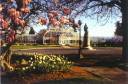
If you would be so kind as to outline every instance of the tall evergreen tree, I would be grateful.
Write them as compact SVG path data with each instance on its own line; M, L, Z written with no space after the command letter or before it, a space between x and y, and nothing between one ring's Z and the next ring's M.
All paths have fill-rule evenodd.
M30 34L35 34L35 29L34 31L33 27L31 27L29 33Z

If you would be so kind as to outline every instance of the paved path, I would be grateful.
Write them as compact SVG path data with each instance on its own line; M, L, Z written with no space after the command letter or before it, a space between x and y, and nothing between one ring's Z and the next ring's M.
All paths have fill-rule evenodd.
M63 51L67 51L68 52L73 51L73 52L78 53L80 49L78 48L63 48L59 47L61 48L57 47L59 48L40 48L28 49L14 50L12 51L26 51L33 52L47 53L47 52L50 53L52 51L57 51L62 53L62 50ZM120 52L123 50L120 48L114 47L116 48L112 47L114 48L111 48L107 47L109 48L105 47L107 48L103 47L104 48L98 47L100 48L94 48L94 50L82 49L80 50L84 53L88 53L88 52L92 53L101 54L107 54L112 53L113 55L116 51L116 55L118 52L118 54L122 54ZM53 52L56 53L58 52ZM41 52L41 51L42 51L43 52ZM64 53L66 52L63 52ZM72 52L71 52L71 53L72 53Z
M109 80L112 82L114 83L112 84L128 84L128 71L125 71L119 68L115 67L110 67L112 68L108 67L84 67L85 71L87 71L95 75L95 76Z
M79 49L80 48L43 48L39 49L34 49L20 50L13 50L15 54L16 53L33 53L48 54L56 54L71 55L79 55L80 54ZM100 57L104 57L102 56L106 57L104 56L111 57L121 57L122 55L122 49L120 48L95 48L95 50L93 50L81 49L81 54L84 56L97 57L97 56Z
M20 52L18 53L25 52L34 53L47 54L79 54L79 49L75 48L70 48L72 49L68 48L44 48L40 49L33 49L23 50L19 50L13 51L17 53Z

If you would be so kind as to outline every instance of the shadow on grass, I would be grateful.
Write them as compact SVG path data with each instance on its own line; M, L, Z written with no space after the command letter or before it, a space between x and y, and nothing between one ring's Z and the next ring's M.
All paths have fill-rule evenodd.
M15 79L11 80L10 78L2 78L2 80L0 84L115 84L114 81L107 80L105 79L97 78L93 77L95 78L91 77L93 78L87 78L83 77L85 78L81 77L79 77L75 78L63 79L58 80L60 79L56 80L36 80L36 81L24 79L27 81L25 81L22 79L17 78L19 79L17 80L18 79L14 80Z
M121 59L122 58L114 58L110 57L106 58L104 57L100 58L94 57L96 58L87 57L85 58L83 58L78 60L74 60L74 62L75 62L77 66L86 67L100 66L103 67L116 67L120 68L124 70L128 70L128 63L124 63Z
M91 79L79 78L73 78L71 79L56 80L46 81L35 82L37 83L31 83L34 84L114 84L112 82L100 80L95 79Z

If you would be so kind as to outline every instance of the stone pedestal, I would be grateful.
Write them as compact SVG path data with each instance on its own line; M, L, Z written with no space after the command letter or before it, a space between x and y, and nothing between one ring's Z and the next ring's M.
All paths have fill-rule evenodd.
M87 37L83 39L86 39L83 41L83 45L82 48L84 49L93 50L93 49L90 44L90 39L91 38Z
M84 29L85 33L84 34L83 43L82 48L85 49L93 50L93 49L90 44L90 39L88 33L88 28L86 24L85 23Z

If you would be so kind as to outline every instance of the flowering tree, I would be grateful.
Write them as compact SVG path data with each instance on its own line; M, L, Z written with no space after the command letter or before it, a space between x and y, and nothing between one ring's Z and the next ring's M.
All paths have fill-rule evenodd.
M70 16L72 9L68 8L67 4L67 0L1 0L0 3L0 35L2 36L0 41L1 55L1 64L6 65L7 70L12 68L9 63L9 61L5 60L5 58L9 58L11 53L10 49L11 45L15 43L15 38L17 34L23 34L21 33L25 30L26 26L30 26L31 21L33 23L44 25L50 26L49 25L55 26L59 28L63 25L71 25L74 29L77 27L79 27L79 25L75 23L74 19L71 19Z
M3 65L7 65L5 66L9 69L13 68L9 65L11 64L8 64L7 59L5 62L5 58L7 58L11 56L10 53L11 55L10 49L9 49L11 45L15 42L15 37L17 33L17 29L18 31L20 26L22 29L19 30L23 31L24 28L27 23L24 18L24 16L28 14L29 12L30 14L30 9L28 8L28 4L32 1L30 0L24 0L22 1L22 5L20 8L17 4L19 3L13 0L2 0L0 4L0 33L2 37L1 38L1 47L0 45L1 51L1 64Z

